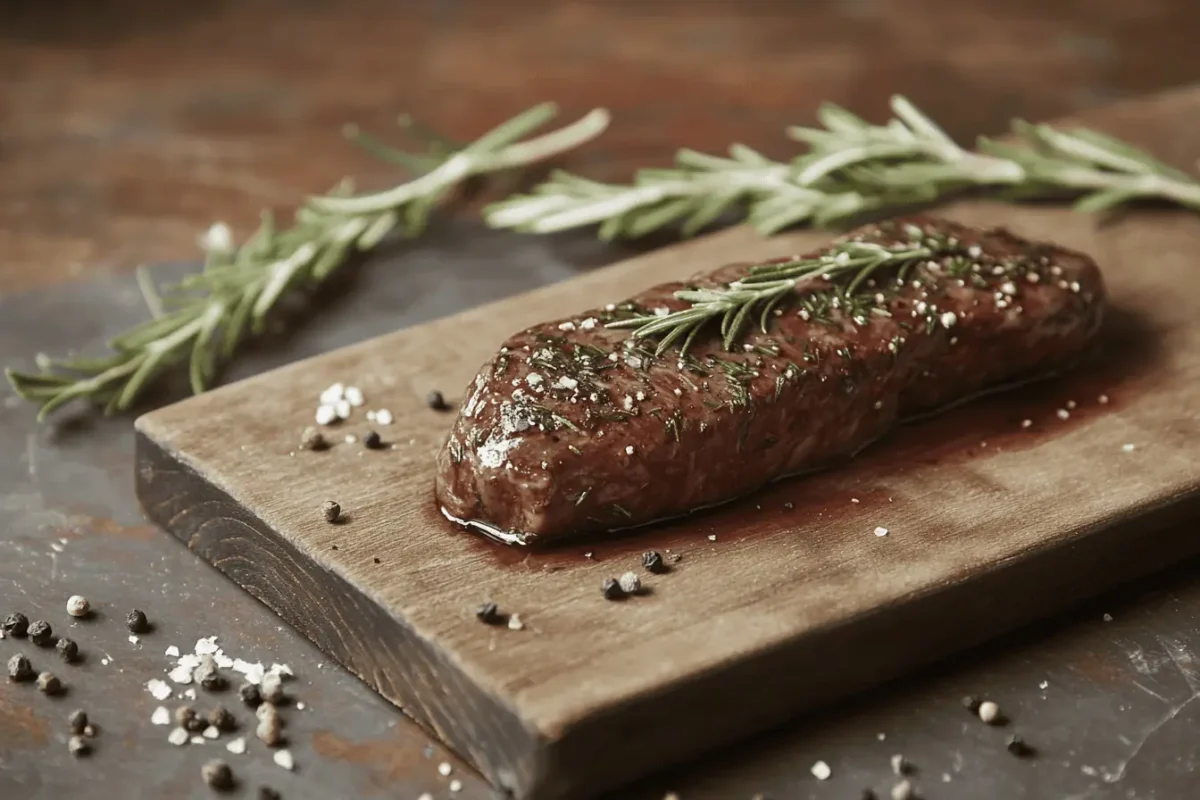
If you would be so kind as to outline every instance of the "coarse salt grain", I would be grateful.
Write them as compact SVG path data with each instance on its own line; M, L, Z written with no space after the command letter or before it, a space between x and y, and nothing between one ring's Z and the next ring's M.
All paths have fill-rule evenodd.
M881 526L875 528L874 533L877 537L887 536L889 532L887 528Z
M578 384L577 380L565 375L558 378L553 385L555 388L571 390L577 388Z
M334 406L335 413L338 419L345 420L351 416L352 410L352 406L348 400L343 399L337 402Z
M1122 446L1122 451L1128 453L1134 451L1137 447L1132 443L1127 443Z
M437 770L440 775L446 777L450 775L452 771L452 767L450 763L446 762L441 762L438 766Z
M294 758L288 749L280 749L275 752L273 756L274 762L279 766L287 770L292 770L294 767Z
M948 311L942 314L940 318L941 324L946 328L952 327L957 321L957 315L953 312Z
M169 734L167 738L168 742L176 746L182 746L188 742L189 737L187 731L181 727L175 727Z
M216 726L210 725L202 731L202 736L207 739L217 739L221 735L219 730Z
M849 501L853 504L859 504L860 502L861 501L857 498L853 497Z
M344 438L344 442L347 444L353 444L357 442L357 437L352 434L347 434Z
M345 386L341 383L335 383L330 386L321 393L319 398L319 402L324 405L332 405L343 399L345 391Z
M678 397L682 395L682 390L679 388L675 388L673 391L674 395Z
M627 445L624 452L628 455L633 455L635 451L634 445Z
M588 317L590 318L585 319L580 323L579 327L585 330L590 330L594 328L597 323L597 319Z
M172 689L169 684L159 679L150 679L146 684L147 689L155 699L162 700L169 698L172 694Z
M361 407L364 403L364 397L362 392L358 387L350 386L345 389L344 399L353 407Z
M135 635L130 635L127 640L132 644L138 644L140 641L139 637Z
M165 725L170 724L171 718L169 710L163 706L158 706L151 716L151 723L155 725Z
M203 744L207 741L201 736L192 736L189 740L191 744Z
M655 316L667 316L670 312L669 308L664 306L663 306L653 308L653 312Z
M636 399L640 402L645 400L645 394L641 391L637 391L635 395Z
M576 327L574 323L570 321L566 321L558 325L558 329L564 331L574 331Z
M390 425L393 421L393 416L389 409L379 409L375 415L375 421L380 425Z
M1107 404L1109 401L1109 397L1105 394L1101 394L1097 399L1099 404Z
M831 776L832 772L831 768L823 761L818 761L814 763L810 769L811 773L819 780L823 781L828 779Z
M457 793L461 791L463 785L460 780L455 779L450 782L448 788L451 793Z
M241 754L245 753L246 747L246 742L244 737L239 737L232 740L226 745L226 749L233 754Z
M1031 427L1034 422L1030 419L1024 419L1021 423L1021 427L1026 429Z
M318 406L315 415L315 422L319 425L325 426L330 424L337 419L337 414L335 408L331 405L323 405Z
M1016 294L1017 290L1015 284L1011 281L1007 281L998 288L1003 294L1011 296Z
M1065 420L1069 419L1070 415L1069 411L1065 409L1058 409L1056 412L1056 416L1061 420Z
M510 616L508 623L509 630L519 631L524 629L524 625L519 615L515 613Z

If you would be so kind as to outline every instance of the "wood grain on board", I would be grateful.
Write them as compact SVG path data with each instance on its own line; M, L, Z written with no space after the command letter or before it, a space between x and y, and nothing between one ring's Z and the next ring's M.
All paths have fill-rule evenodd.
M632 535L534 554L493 545L447 526L432 502L433 459L452 418L424 407L424 394L436 387L455 399L500 340L525 325L622 298L645 286L729 261L791 253L821 243L828 234L805 232L765 241L740 228L649 254L566 282L301 362L150 413L139 420L138 491L148 514L478 766L493 782L520 797L580 798L792 716L1019 625L1087 595L1200 551L1200 542L1180 523L1200 512L1200 218L1175 211L1141 211L1104 224L1061 209L971 203L948 207L946 215L971 224L1008 225L1023 236L1051 239L1092 254L1104 271L1112 299L1100 354L1063 378L979 401L899 431L841 469L783 483L745 501ZM1200 156L1200 143L1183 133L1200 123L1200 93L1186 91L1091 114L1088 123L1133 140L1182 165ZM396 422L380 430L393 448L370 452L355 442L312 454L296 446L321 390L336 380L362 387L368 402L338 434L366 432L365 408L389 408ZM637 567L639 553L651 546L683 555L670 574L646 577L651 593L618 604L601 598L601 580ZM472 609L489 599L522 616L524 630L483 626ZM318 509L324 499L337 499L349 514L345 524L328 525Z

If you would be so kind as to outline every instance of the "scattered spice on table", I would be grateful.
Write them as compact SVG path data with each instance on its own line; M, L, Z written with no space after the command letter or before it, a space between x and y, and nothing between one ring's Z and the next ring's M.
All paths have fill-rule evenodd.
M67 746L70 754L74 756L80 756L85 755L90 752L90 744L84 737L78 734L74 734L68 738Z
M624 593L619 583L616 579L609 577L604 580L602 584L602 593L606 600L617 600L624 597Z
M68 716L68 726L71 732L75 734L83 734L85 730L89 725L89 721L87 713L81 709L77 709Z
M257 685L252 683L247 682L242 684L239 688L238 693L242 701L249 707L256 708L262 703L261 691Z
M486 602L475 608L475 615L477 619L486 624L492 625L497 624L502 621L502 616L499 612L497 604L493 602Z
M139 609L134 608L126 616L126 626L131 633L138 634L144 633L148 631L149 625L147 617L145 613Z
M430 409L438 411L445 411L449 410L449 406L446 401L441 391L437 390L432 390L426 396L426 404Z
M67 600L66 607L66 611L70 616L79 618L87 616L90 612L90 604L87 598L81 595L73 595Z
M37 677L37 686L39 690L46 694L51 696L60 694L63 690L63 685L60 679L52 673L48 672L42 672Z
M15 612L8 615L3 622L3 629L6 635L17 637L23 637L27 635L29 624L28 618L22 613Z
M217 705L208 712L207 718L209 725L219 731L225 732L234 730L237 726L236 719L230 711L223 706Z
M618 583L622 591L626 594L636 594L640 592L642 588L639 576L635 572L629 571L619 576Z
M263 676L260 686L260 691L263 699L269 703L277 705L284 700L284 689L282 676L276 673L269 673Z
M202 766L201 773L204 782L213 789L220 791L231 789L234 784L233 774L229 764L219 759L214 759L207 762Z
M999 706L995 702L989 701L984 701L979 706L977 712L980 720L988 724L998 724L1002 721Z
M382 449L384 445L381 435L377 431L371 430L363 438L363 444L368 449Z
M321 509L322 514L325 520L330 523L335 523L339 519L341 512L340 504L331 500L327 500L322 504Z
M641 561L643 568L652 573L659 573L663 571L665 566L664 561L661 554L657 551L647 551L642 554Z
M1006 742L1006 749L1013 755L1019 757L1025 757L1033 754L1033 748L1025 742L1023 738L1016 735L1011 735Z
M79 651L77 643L71 639L64 637L59 639L56 644L56 650L63 661L70 663L77 660Z
M49 623L43 620L38 620L29 624L28 629L28 636L35 645L43 646L50 644L53 637L52 628Z

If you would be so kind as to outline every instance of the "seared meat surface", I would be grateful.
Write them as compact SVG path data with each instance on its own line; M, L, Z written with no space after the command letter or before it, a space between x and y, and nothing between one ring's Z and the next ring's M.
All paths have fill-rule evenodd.
M902 420L949 404L999 384L1069 366L1100 329L1105 293L1100 271L1089 257L1053 245L1029 242L1003 230L977 230L930 217L913 217L860 228L843 238L895 247L937 242L939 255L898 270L880 269L849 292L846 282L816 276L802 281L767 316L767 329L749 325L727 352L715 323L701 331L684 354L676 343L656 355L658 342L606 324L632 316L661 315L691 306L673 295L683 288L720 288L748 274L753 264L733 264L685 282L657 285L626 302L533 327L512 336L469 386L452 431L438 458L436 497L444 513L461 522L470 522L506 541L538 544L575 534L630 527L736 498L780 477L818 467L859 450Z

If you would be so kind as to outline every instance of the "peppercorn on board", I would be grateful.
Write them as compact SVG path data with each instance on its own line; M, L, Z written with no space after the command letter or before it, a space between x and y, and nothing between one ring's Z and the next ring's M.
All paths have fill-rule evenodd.
M743 501L620 537L569 544L541 553L493 545L446 523L433 500L434 457L455 417L425 403L434 388L454 401L501 340L518 329L726 262L792 254L827 242L829 235L809 232L764 241L741 228L659 251L574 280L327 354L193 398L139 418L138 492L149 516L260 599L518 798L582 798L902 673L1200 550L1192 532L1200 501L1200 216L1143 210L1109 225L1059 209L962 203L943 213L967 225L999 225L1089 253L1103 269L1111 298L1099 355L1063 377L978 400L901 430L837 469L782 482ZM1132 140L1182 165L1200 156L1200 143L1167 133L1200 123L1200 93L1191 93L1164 109L1151 100L1096 113L1086 123ZM299 448L321 392L338 380L361 388L367 403L326 435L335 446L316 452ZM616 602L603 597L601 584L630 570L639 574L645 592ZM385 438L382 450L343 441L374 426ZM644 550L662 553L670 571L655 574L640 566ZM366 422L366 408L388 409L395 421L384 427ZM338 523L327 523L320 505L330 498L342 506ZM500 617L487 624L475 615L485 601L495 601ZM1146 127L1156 113L1174 124Z

